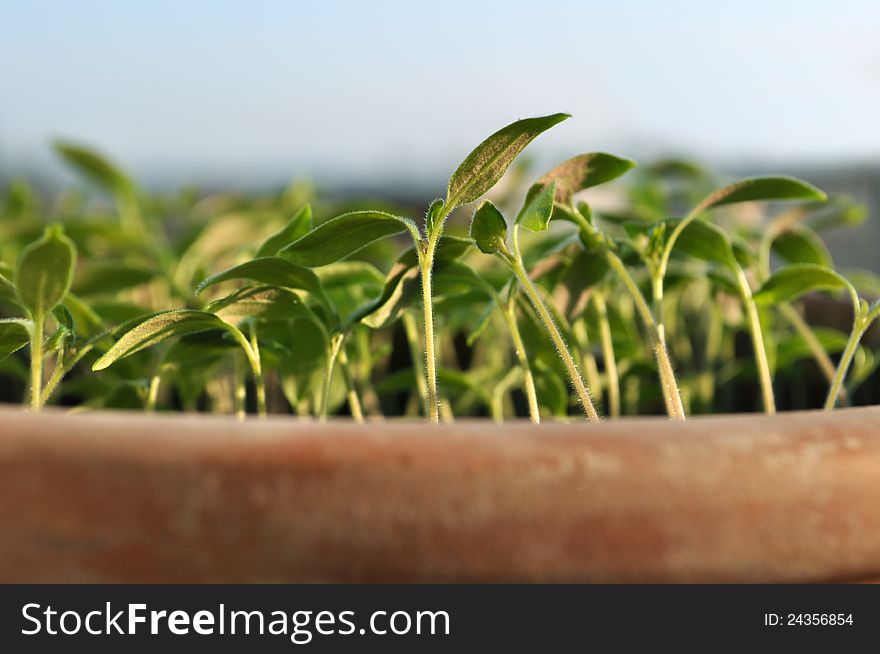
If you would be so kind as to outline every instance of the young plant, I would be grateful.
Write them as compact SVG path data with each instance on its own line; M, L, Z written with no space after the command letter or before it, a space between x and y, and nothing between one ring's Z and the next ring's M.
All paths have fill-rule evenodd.
M550 311L530 278L524 264L519 244L518 231L521 224L533 231L542 231L546 229L552 214L556 186L555 181L536 194L525 206L518 216L512 229L512 249L507 246L507 223L500 211L488 200L484 200L475 211L471 224L471 236L479 249L486 254L495 255L508 266L537 314L540 318L564 365L584 412L589 420L598 420L599 416L579 369Z
M755 296L755 302L767 305L791 302L810 292L820 290L845 291L851 300L853 312L853 324L845 348L836 368L824 405L825 410L830 410L835 407L860 340L869 327L880 315L880 299L871 305L859 296L854 286L845 278L831 269L815 264L794 264L780 269L770 276Z
M557 113L549 116L519 120L503 128L490 136L474 149L457 168L449 180L445 199L434 201L427 212L424 226L425 236L416 239L418 252L423 301L427 386L430 421L435 423L439 421L434 323L432 296L431 276L436 249L442 235L446 218L458 207L476 201L497 183L514 160L535 137L568 118L569 114Z
M41 238L22 249L16 266L14 283L16 298L29 316L29 321L6 322L6 340L12 339L12 344L3 348L8 351L23 339L22 329L26 327L30 351L30 405L33 410L39 410L43 404L43 380L44 358L46 350L45 331L47 321L65 297L71 286L76 260L76 249L72 241L64 235L63 228L57 224L47 228ZM63 339L63 330L58 334Z
M662 310L664 281L672 252L684 231L706 212L719 207L745 202L795 200L824 200L828 197L820 190L805 182L792 177L768 176L745 179L720 189L710 194L694 207L685 218L675 224L650 267L655 317L661 341L666 341ZM775 413L776 408L772 385L772 377L763 340L761 324L748 279L728 246L717 240L722 237L716 232L717 252L711 256L729 266L734 274L737 287L748 317L748 322L757 364L765 412L770 414Z

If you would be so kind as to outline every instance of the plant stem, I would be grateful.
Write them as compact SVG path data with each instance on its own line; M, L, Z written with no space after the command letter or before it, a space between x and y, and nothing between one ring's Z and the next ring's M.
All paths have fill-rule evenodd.
M405 333L409 347L416 384L416 386L425 415L428 415L428 395L425 372L422 366L423 355L416 322L412 314L408 311L404 311L402 318Z
M523 372L522 367L513 367L508 372L496 386L493 391L491 406L491 413L493 421L500 424L504 422L504 396L507 391L516 384L518 378ZM537 424L538 421L533 418L531 421Z
M234 402L236 419L244 420L246 415L246 389L244 368L242 359L243 355L235 356L234 365ZM157 374L153 379L157 379Z
M147 395L145 402L145 412L153 412L156 408L158 400L158 394L161 382L161 372L158 370L151 376L148 388Z
M42 407L42 386L43 364L43 346L45 319L41 312L33 314L33 329L31 337L31 354L30 358L31 378L31 408L38 412Z
M773 382L765 347L762 328L756 305L752 297L752 292L747 278L741 266L735 265L735 274L742 301L747 313L749 327L763 400L764 412L771 415L776 413L776 409L773 388Z
M680 392L666 347L653 315L637 285L618 256L607 248L605 252L606 260L624 284L633 299L636 309L640 316L651 341L657 362L667 412L670 417L677 419L685 419L685 413L681 399Z
M835 407L841 391L845 379L861 338L869 326L871 321L866 319L863 313L857 313L851 333L839 362L824 405L824 410L831 410Z
M603 354L608 393L609 412L612 417L619 417L621 413L620 390L619 377L613 345L612 335L605 300L601 293L595 292L593 296L593 302L596 307L600 331L600 337Z
M512 291L502 309L503 315L512 339L515 355L523 375L523 382L529 408L529 416L532 423L540 424L540 413L536 393L534 379L523 341L516 321L515 308L515 297Z
M544 303L525 270L519 250L517 239L518 225L514 225L513 232L514 254L505 253L506 258L530 302L543 323L547 332L566 368L577 395L588 420L599 421L599 416L591 399L585 383L571 354L548 309Z
M344 379L347 389L347 397L352 417L356 423L364 423L364 418L361 403L353 376L351 372L350 366L345 348L341 346L339 354L339 360Z
M328 414L333 370L343 342L344 336L340 331L331 336L328 348L322 382L321 400L319 418L320 422L326 422Z
M267 413L266 394L264 380L261 367L261 359L257 335L257 328L255 323L251 323L250 328L250 343L256 363L254 370L254 378L255 390L258 414L261 417L266 417Z
M422 252L422 245L424 241L420 242L419 257L420 275L423 299L426 375L426 392L427 414L431 423L439 423L440 414L437 383L436 362L434 335L432 289L432 268L434 255L439 236L439 228L436 239L432 233L424 250Z
M830 386L834 379L835 373L835 366L816 335L798 311L790 303L781 303L779 308L782 315L798 333L807 345L816 363L827 380ZM848 402L848 394L845 386L840 386L838 400L843 403Z
M63 365L63 361L65 354L65 349L63 344L59 347L52 373L46 382L41 392L41 401L42 405L47 404L51 394L60 382L66 372Z

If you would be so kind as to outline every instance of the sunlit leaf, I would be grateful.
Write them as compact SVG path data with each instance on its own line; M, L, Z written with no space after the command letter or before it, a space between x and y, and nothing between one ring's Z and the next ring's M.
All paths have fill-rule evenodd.
M568 118L570 114L558 113L542 117L530 118L517 121L492 134L472 151L459 166L449 180L446 198L446 211L450 212L458 206L477 200L498 182L512 162L525 148L538 135Z
M776 271L762 286L754 295L755 301L762 304L772 304L791 301L813 291L826 290L840 290L847 289L849 284L842 276L830 269L813 264L795 264Z

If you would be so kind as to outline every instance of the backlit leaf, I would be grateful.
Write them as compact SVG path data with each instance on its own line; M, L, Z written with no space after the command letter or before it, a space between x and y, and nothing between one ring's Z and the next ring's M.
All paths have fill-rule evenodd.
M446 199L446 209L449 213L458 206L477 200L498 182L512 162L525 148L538 135L568 118L570 114L559 113L546 116L525 119L514 122L488 137L469 154L452 175L448 183Z

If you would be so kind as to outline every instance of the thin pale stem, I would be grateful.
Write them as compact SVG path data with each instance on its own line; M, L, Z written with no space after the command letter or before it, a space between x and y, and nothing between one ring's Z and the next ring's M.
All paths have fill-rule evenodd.
M570 379L587 418L595 421L599 420L599 416L591 399L588 390L575 361L570 352L551 314L531 281L519 255L516 239L516 225L514 231L514 255L508 259L514 273L527 297L541 320L563 363L567 370Z
M43 406L47 404L51 394L60 382L66 372L63 363L65 352L65 347L61 345L56 356L55 364L52 373L46 382L41 392L41 400Z
M425 415L428 415L428 394L426 378L423 366L423 353L420 341L418 329L413 315L409 312L405 311L402 317L402 321L410 352L417 390Z
M433 237L428 241L427 248L423 254L420 249L419 259L421 283L423 299L424 341L424 354L426 366L426 392L427 412L429 419L432 423L439 423L440 413L437 380L432 295L432 271L433 259L437 241Z
M235 356L234 365L234 405L236 418L240 420L244 420L246 415L246 388L244 362L242 361L243 355ZM157 374L154 379L158 378Z
M510 334L516 358L523 375L524 388L528 404L530 421L536 424L540 423L540 413L538 404L534 379L525 348L516 320L514 296L512 294L504 305L502 312Z
M675 419L685 419L685 413L673 367L664 342L659 331L653 315L637 285L618 256L609 250L605 250L605 255L609 265L615 272L624 284L631 296L651 341L658 364L658 368L666 409L669 416Z
M501 424L504 420L504 396L517 382L523 371L521 367L513 367L508 372L496 386L493 391L491 406L491 413L493 421ZM536 424L539 421L532 419Z
M33 315L33 323L31 339L31 352L30 361L31 383L31 408L38 412L42 407L42 389L43 363L43 346L45 318L40 312Z
M336 333L331 337L328 348L322 382L321 400L319 418L320 422L326 422L328 415L333 371L344 339L342 333Z
M261 365L261 359L258 341L256 324L252 323L250 327L250 344L256 364L254 371L254 379L255 391L258 415L265 418L267 414L267 409L265 385Z
M835 372L824 406L824 410L831 410L835 408L838 398L859 343L863 335L870 323L862 314L857 314L854 323L853 328Z
M773 388L773 382L763 337L763 333L757 308L752 296L752 292L747 278L741 267L737 265L735 271L737 282L744 307L746 311L758 374L762 397L764 412L768 414L775 414L776 410Z
M343 376L347 389L347 397L352 417L356 423L364 423L364 417L360 399L350 365L345 347L341 347L339 354L339 361Z
M150 412L154 412L157 406L159 391L161 383L161 373L159 369L151 376L148 388L145 403L145 411Z
M782 303L779 307L782 315L792 326L806 343L818 367L829 383L829 388L835 377L835 366L816 335L798 311L790 303ZM845 386L840 386L838 400L842 403L848 402L848 394Z
M619 417L621 413L620 386L617 364L613 346L613 340L605 301L601 293L595 292L592 297L597 312L607 385L609 407L609 412L612 417Z

